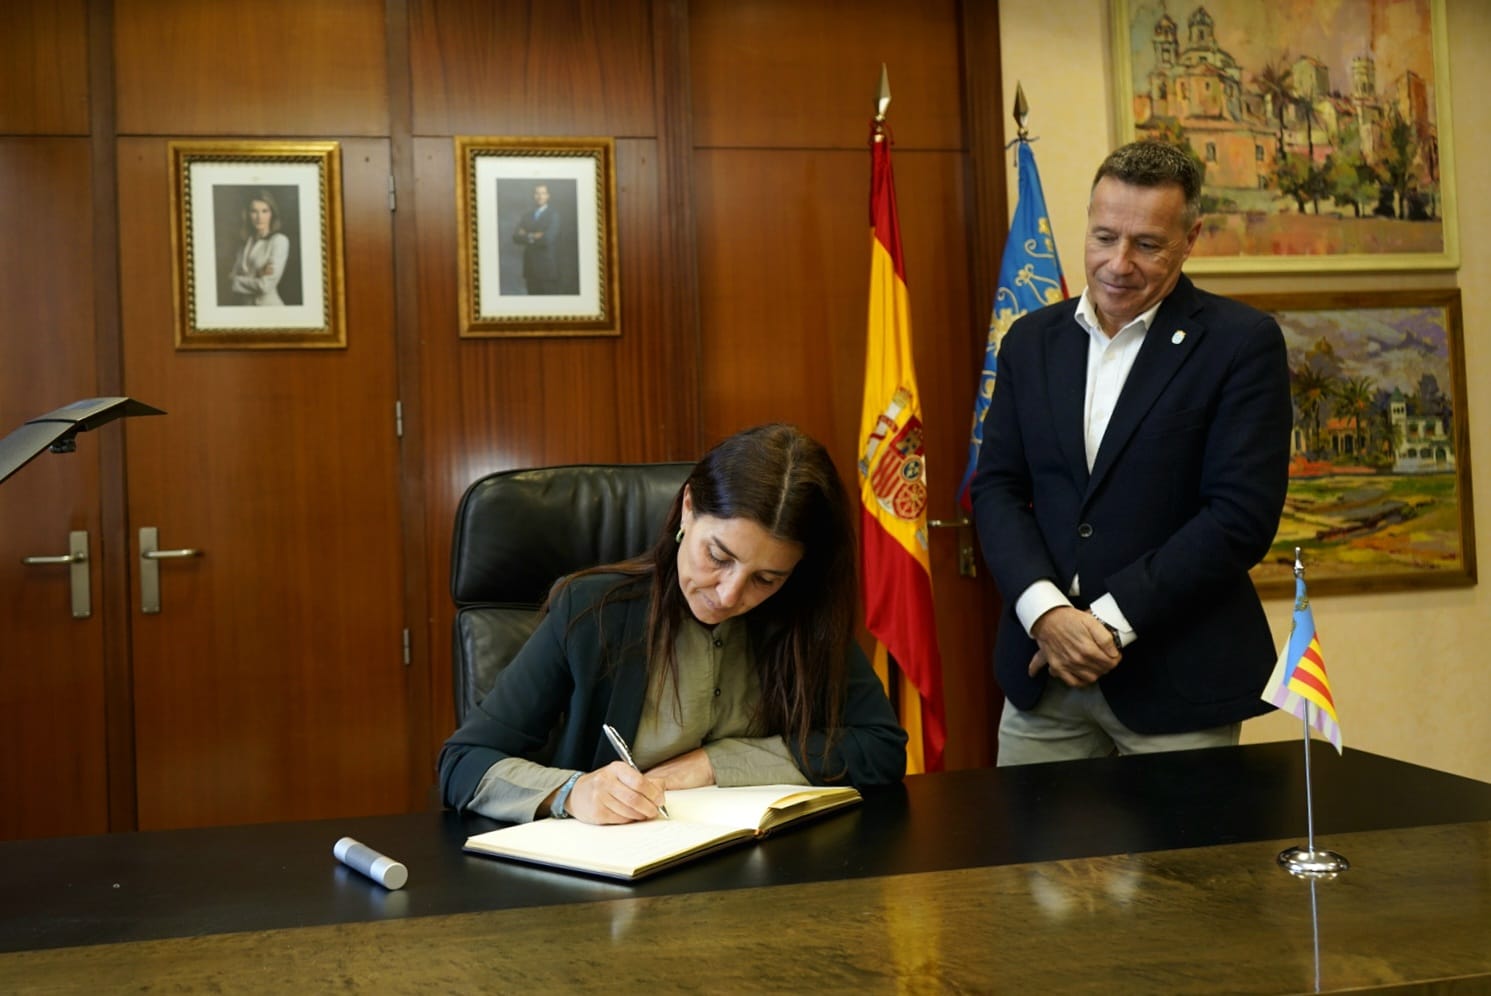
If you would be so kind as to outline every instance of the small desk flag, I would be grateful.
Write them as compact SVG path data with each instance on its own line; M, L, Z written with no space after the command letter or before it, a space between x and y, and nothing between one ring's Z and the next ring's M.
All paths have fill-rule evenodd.
M867 345L858 468L862 514L861 533L866 626L877 642L875 662L883 681L889 678L883 659L887 654L902 671L899 717L909 735L908 772L941 770L945 737L941 666L932 597L927 529L926 459L921 408L911 348L909 304L895 198L889 132L877 125L872 137L871 222L871 265Z
M1028 139L1017 139L1018 194L1016 208L1004 250L987 336L984 363L974 404L967 464L958 491L958 500L964 511L971 511L969 487L976 468L983 435L983 422L995 387L997 350L1004 335L1017 318L1068 297L1036 164Z
M1343 749L1342 736L1315 623L1302 572L1297 571L1295 604L1290 636L1262 693L1263 700L1300 718L1331 742L1339 754Z

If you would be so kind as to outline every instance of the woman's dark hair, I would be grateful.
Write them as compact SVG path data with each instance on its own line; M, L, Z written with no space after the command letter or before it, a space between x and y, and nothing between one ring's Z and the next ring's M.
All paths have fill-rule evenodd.
M803 556L782 587L747 614L761 691L759 726L769 733L785 735L806 751L810 730L823 729L831 740L841 723L858 594L853 523L847 496L827 449L793 425L767 424L741 431L717 444L696 464L685 483L695 516L751 519L774 537L802 545ZM684 489L679 489L653 548L637 558L582 573L617 572L649 580L651 599L647 636L649 666L666 667L677 690L678 666L674 650L679 629L690 611L679 585L677 561Z
M261 189L245 200L242 212L241 222L244 238L255 235L255 230L250 218L250 212L253 202L258 201L265 203L271 210L270 234L279 233L282 227L281 211L277 200L271 191L265 189Z

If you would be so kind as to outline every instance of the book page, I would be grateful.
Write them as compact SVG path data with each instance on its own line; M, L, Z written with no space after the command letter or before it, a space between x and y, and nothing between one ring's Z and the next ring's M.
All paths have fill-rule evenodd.
M617 877L630 878L659 862L738 836L719 826L693 823L674 818L615 825L595 825L572 819L562 820L546 819L491 831L468 838L467 847L481 852L514 857L545 864L592 871Z
M858 793L853 789L778 784L759 786L729 787L709 786L700 788L667 791L666 805L673 820L697 823L713 823L734 828L755 830L762 826L764 818L773 806L789 806L806 800L828 796L849 796L858 799Z

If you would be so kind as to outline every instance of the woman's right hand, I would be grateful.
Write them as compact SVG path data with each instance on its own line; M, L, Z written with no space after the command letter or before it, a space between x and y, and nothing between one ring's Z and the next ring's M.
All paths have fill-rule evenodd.
M618 759L598 770L581 775L573 787L565 807L570 816L592 824L616 824L649 820L659 816L659 806L664 802L664 788L661 782L648 778Z

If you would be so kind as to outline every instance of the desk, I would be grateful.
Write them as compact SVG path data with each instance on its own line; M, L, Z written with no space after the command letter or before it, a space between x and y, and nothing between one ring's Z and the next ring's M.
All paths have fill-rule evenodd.
M33 987L276 990L463 991L509 983L575 991L988 990L1310 992L1318 963L1323 988L1402 987L1460 976L1462 987L1491 986L1491 786L1357 751L1312 753L1318 842L1345 852L1355 867L1340 880L1311 889L1274 866L1275 852L1304 838L1303 754L1298 742L913 777L846 813L630 886L464 855L461 840L493 823L446 813L5 843L0 854L0 991ZM350 833L408 864L411 884L391 894L333 862L330 844Z

